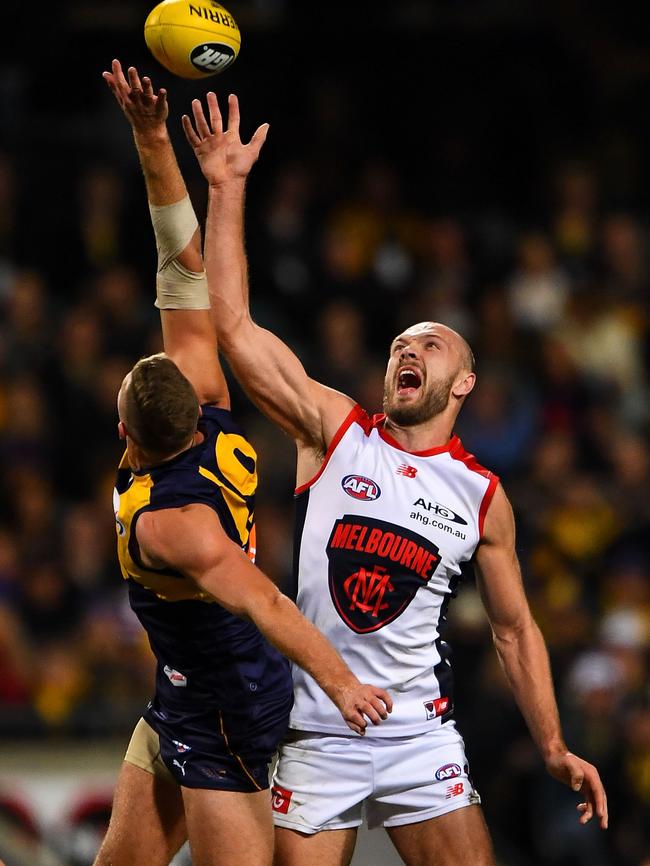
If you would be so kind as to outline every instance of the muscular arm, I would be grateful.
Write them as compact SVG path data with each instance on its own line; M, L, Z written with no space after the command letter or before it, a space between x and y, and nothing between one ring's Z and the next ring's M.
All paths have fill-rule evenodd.
M267 126L259 127L249 145L242 145L239 136L239 111L236 97L229 97L229 129L224 132L216 97L208 93L210 126L197 99L193 103L195 130L187 116L183 120L185 130L209 185L209 193L205 240L205 258L213 316L220 346L245 390L260 409L302 445L322 453L354 404L350 398L311 379L294 353L272 333L258 326L251 317L248 296L248 277L244 243L244 206L246 178L258 155L266 135Z
M360 684L331 644L248 558L238 546L227 537L215 513L205 505L190 505L179 509L162 510L143 514L137 524L137 537L143 561L151 567L171 567L192 579L221 605L235 615L250 619L271 643L310 674L335 704L350 727L361 734L366 728L365 714L375 725L392 709L391 699L384 690Z
M492 629L497 653L516 700L535 743L552 775L575 790L582 790L587 800L578 807L582 814L581 820L584 824L596 812L603 828L607 826L607 810L605 794L597 770L591 765L569 752L563 739L546 646L540 631L532 616L525 594L515 547L515 529L512 509L503 490L499 485L486 515L484 535L476 554L478 586Z
M128 71L128 82L118 61L113 61L112 72L103 74L105 79L131 125L144 178L149 205L162 206L174 204L187 197L187 189L179 168L168 133L166 122L168 112L166 92L162 90L155 94L150 80L144 77L142 82L133 66ZM209 310L193 309L162 309L161 316L164 350L193 384L201 403L211 403L225 407L229 406L227 386L218 359L216 338L212 324ZM176 257L177 264L196 274L203 272L200 231L197 229L187 245Z

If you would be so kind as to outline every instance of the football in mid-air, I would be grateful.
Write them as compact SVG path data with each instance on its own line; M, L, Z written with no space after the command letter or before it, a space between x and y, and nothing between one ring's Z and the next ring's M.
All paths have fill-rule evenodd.
M239 52L241 41L239 28L231 14L220 4L212 0L198 0L194 3L187 0L165 0L152 9L147 18L144 27L145 41L153 56L167 69L174 74L187 79L198 79L221 73L233 63Z

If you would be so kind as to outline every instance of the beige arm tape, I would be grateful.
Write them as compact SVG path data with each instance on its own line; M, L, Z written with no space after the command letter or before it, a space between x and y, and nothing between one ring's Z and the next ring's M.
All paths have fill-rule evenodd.
M198 273L190 271L178 263L177 257L187 246L198 227L198 222L188 195L178 202L163 206L149 204L149 207L158 250L157 297L155 304L159 309L210 309L207 281L205 271Z

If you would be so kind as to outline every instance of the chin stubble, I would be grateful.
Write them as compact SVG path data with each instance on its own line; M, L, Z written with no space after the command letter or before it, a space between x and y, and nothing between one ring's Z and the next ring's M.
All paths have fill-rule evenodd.
M390 397L387 386L384 391L383 406L384 413L399 426L405 427L418 425L427 421L444 411L448 405L451 391L452 377L450 380L438 382L429 392L423 395L416 403L390 408Z

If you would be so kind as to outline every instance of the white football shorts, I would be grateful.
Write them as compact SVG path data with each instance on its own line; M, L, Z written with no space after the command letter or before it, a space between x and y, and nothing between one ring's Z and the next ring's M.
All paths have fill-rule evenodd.
M337 736L292 730L281 747L272 782L272 805L275 825L311 834L322 830L360 827L365 816L369 827L402 825L426 820L466 806L481 803L471 781L462 738L451 720L439 728L410 737Z

